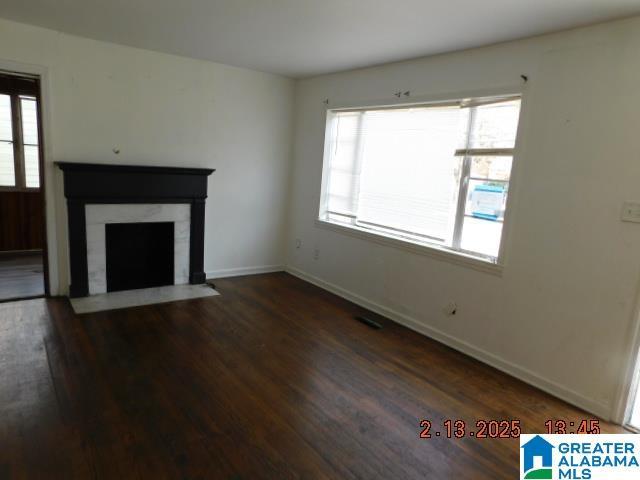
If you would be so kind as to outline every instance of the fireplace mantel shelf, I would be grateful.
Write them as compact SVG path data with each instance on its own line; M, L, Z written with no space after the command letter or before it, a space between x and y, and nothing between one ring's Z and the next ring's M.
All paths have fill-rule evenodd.
M204 264L204 218L208 179L215 169L154 166L102 164L89 163L55 162L64 174L64 193L67 201L69 228L69 242L71 279L70 292L71 297L87 296L89 292L88 285L86 225L85 208L86 204L138 204L142 203L157 204L186 203L191 205L189 258L190 256L189 279L191 284L205 283Z
M68 200L81 200L87 203L163 203L188 203L195 199L205 199L207 195L207 178L215 169L168 167L160 167L132 165L117 165L85 163L55 162L64 173L64 185L65 195Z
M73 171L78 172L85 171L97 172L148 173L177 174L188 175L209 175L215 171L215 169L186 167L151 166L137 165L108 164L94 163L61 162L54 162L62 171Z

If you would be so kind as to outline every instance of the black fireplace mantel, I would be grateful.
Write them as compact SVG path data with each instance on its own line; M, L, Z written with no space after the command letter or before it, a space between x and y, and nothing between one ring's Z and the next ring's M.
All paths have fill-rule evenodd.
M64 192L67 200L71 283L69 287L71 297L80 297L89 295L88 279L85 206L89 204L164 203L186 203L191 205L190 236L190 269L189 278L191 284L205 283L206 277L204 271L204 227L205 201L207 197L207 177L213 173L214 169L196 168L162 167L59 162L55 164L64 172Z

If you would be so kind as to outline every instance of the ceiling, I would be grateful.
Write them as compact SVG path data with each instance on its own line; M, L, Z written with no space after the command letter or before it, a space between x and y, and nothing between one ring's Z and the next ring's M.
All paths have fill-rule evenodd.
M635 0L281 0L1 0L0 17L49 28L81 36L147 49L202 59L294 77L304 77L478 46L560 30L640 13L640 2Z

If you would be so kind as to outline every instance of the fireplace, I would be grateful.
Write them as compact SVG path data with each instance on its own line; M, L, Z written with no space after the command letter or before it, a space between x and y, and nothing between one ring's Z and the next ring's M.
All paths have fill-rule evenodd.
M147 223L113 223L105 225L106 275L106 288L107 292L162 286L174 284L174 222L149 222Z
M71 297L80 297L114 291L167 285L200 284L205 282L204 263L204 222L207 179L214 169L134 166L56 162L64 173L64 190L67 203L69 238L69 257L71 280L69 291Z

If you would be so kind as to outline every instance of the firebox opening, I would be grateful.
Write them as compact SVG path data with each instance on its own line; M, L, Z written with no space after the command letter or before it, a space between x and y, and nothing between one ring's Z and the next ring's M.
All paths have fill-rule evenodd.
M174 222L158 222L156 223L113 223L105 225L106 269L107 291L110 292L170 285L174 285Z

